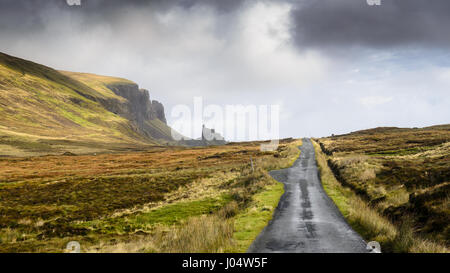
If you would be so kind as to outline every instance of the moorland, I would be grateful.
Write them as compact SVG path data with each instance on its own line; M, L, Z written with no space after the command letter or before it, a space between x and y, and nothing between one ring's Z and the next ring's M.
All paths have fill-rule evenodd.
M450 235L450 145L450 124L423 128L403 128L385 127L359 131L348 134L316 139L317 160L321 169L322 180L335 202L356 230L367 239L381 242L385 250L396 252L437 252L448 251ZM331 170L333 175L327 174L327 169ZM354 198L352 193L356 194L358 198Z
M289 139L282 141L276 152L260 152L260 142L232 143L228 145L192 148L180 147L155 147L142 152L111 153L92 155L53 155L34 157L5 157L0 159L0 252L62 252L69 241L79 241L83 252L244 252L270 219L283 191L283 186L268 175L269 170L287 167L298 157L300 141Z

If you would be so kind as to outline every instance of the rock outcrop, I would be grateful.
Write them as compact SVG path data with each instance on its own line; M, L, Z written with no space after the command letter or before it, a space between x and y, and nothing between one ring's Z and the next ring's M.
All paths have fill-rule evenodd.
M171 137L167 130L161 130L161 128L156 128L152 122L157 119L166 125L166 120L163 105L157 101L151 101L148 90L140 89L137 84L115 84L106 86L117 95L126 99L126 102L119 102L116 100L109 100L103 103L107 109L135 123L135 124L140 132L152 138L171 140Z
M203 124L202 131L202 140L205 141L224 141L224 139L219 133L215 132L215 129L208 128L204 125Z
M184 139L178 142L181 144L189 146L201 146L220 145L224 145L228 142L222 136L213 129L211 128L207 128L204 124L202 127L202 134L201 138L197 139Z
M151 103L151 105L152 111L154 116L165 123L166 125L167 123L165 116L164 108L163 104L155 100L154 99Z

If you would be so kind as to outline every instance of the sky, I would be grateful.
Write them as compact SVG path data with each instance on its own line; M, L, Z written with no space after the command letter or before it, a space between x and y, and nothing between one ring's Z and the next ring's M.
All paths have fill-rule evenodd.
M0 51L12 55L44 64L57 69L123 77L131 80L150 91L150 97L164 103L168 124L175 124L178 118L171 111L180 105L193 106L195 97L201 97L204 105L216 105L225 109L225 105L279 105L279 137L325 136L381 126L420 127L450 123L450 0L381 0L380 6L369 6L365 0L273 0L159 0L155 1L81 0L81 6L69 6L65 0L0 0Z

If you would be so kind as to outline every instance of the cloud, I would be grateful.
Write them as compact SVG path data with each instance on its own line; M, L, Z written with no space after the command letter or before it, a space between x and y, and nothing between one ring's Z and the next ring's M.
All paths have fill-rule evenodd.
M320 1L301 1L292 12L292 19L294 23L292 30L296 44L301 48L309 47L336 48L347 50L351 47L386 48L403 47L450 48L450 28L446 27L450 25L450 1L444 0L432 0L428 1L418 0L382 0L380 6L369 6L365 0L322 0Z
M85 0L80 7L70 7L62 0L38 0L32 1L6 0L0 2L0 51L60 69L124 77L135 81L143 88L149 89L152 98L163 102L170 123L175 121L170 116L171 109L178 104L192 105L194 96L202 96L205 104L280 105L280 128L282 137L319 136L378 126L423 126L447 122L450 115L448 90L450 61L447 45L447 30L440 25L448 23L444 15L447 4L441 1L428 1L429 7L412 0L408 7L398 1L382 1L382 7L369 7L364 0L323 1L249 1L167 0L151 1Z

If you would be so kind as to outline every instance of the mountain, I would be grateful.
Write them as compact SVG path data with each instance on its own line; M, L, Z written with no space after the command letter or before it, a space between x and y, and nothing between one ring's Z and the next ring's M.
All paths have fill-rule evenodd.
M171 136L171 129L166 123L163 104L150 98L149 92L144 89L140 89L136 83L125 79L92 74L60 71L36 63L0 53L0 155L6 156L69 153L90 153L106 151L137 149L148 146L174 143Z

